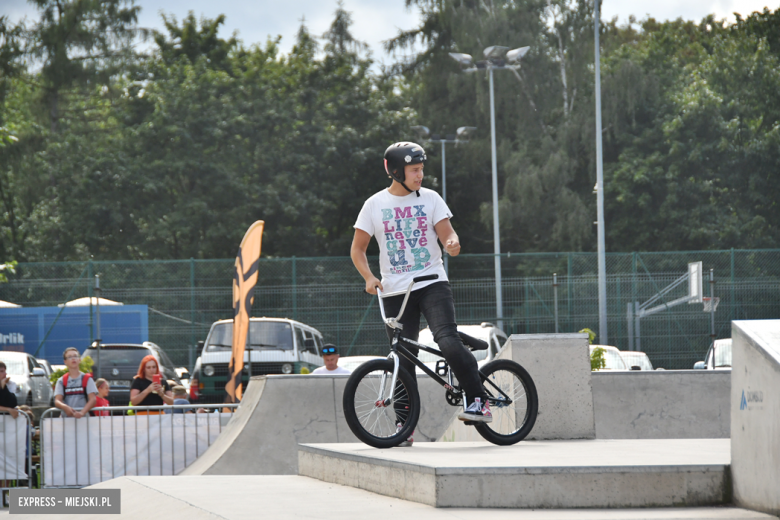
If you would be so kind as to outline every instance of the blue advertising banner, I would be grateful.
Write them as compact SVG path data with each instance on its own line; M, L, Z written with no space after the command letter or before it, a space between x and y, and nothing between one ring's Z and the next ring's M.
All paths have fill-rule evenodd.
M91 340L96 339L97 316L94 308L87 307L67 307L63 309L56 307L7 308L0 309L0 350L26 352L47 360L53 364L62 364L62 353L66 347L76 347L81 352L90 345ZM103 343L141 343L148 340L148 305L123 305L121 306L100 306L100 329ZM45 343L40 345L48 333Z

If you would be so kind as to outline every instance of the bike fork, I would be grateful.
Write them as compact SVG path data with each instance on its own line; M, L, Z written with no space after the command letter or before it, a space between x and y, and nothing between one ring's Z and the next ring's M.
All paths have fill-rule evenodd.
M395 352L391 352L388 356L388 358L393 360L394 365L390 388L389 395L388 397L384 398L387 379L387 373L383 373L382 375L380 387L376 403L375 403L377 407L389 407L393 402L394 390L396 386L400 360L398 356Z

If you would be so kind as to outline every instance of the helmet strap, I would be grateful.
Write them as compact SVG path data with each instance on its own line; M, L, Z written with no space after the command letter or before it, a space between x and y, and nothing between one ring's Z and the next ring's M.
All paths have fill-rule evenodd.
M420 196L419 190L412 190L407 187L404 182L399 182L409 193L412 193L413 191L416 193L417 197L421 197Z

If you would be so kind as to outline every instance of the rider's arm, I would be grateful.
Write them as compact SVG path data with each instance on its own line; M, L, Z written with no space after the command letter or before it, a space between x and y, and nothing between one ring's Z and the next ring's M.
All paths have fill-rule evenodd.
M434 227L434 228L439 239L446 251L451 256L457 256L460 252L461 247L457 233L454 230L448 217L438 222Z
M371 294L376 294L375 287L379 286L382 291L383 289L381 282L373 274L369 266L366 253L371 237L367 232L356 228L351 248L351 257L354 265L366 282L366 291Z

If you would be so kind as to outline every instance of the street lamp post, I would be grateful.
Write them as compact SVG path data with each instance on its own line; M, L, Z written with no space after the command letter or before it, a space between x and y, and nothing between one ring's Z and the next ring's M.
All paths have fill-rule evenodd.
M608 345L607 320L607 297L606 282L604 200L603 176L602 132L600 78L599 12L599 0L596 0L594 17L595 51L595 102L596 136L597 186L597 240L599 319L599 343Z
M447 202L446 189L446 144L455 144L468 141L465 138L475 131L477 127L459 127L454 135L452 134L443 135L437 134L431 134L429 129L424 126L413 126L412 129L422 138L432 143L441 143L442 155L442 197L445 203ZM445 254L444 259L444 271L448 273L448 258Z
M493 69L512 69L517 70L520 66L519 62L530 48L528 46L511 50L507 47L497 46L489 46L482 51L486 60L474 63L471 55L460 53L448 53L452 58L465 67L464 72L469 73L487 69L489 75L490 97L492 184L495 277L496 291L496 304L497 320L499 328L503 328L503 313L500 246L499 217L498 206L497 165L494 92L493 79Z

